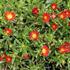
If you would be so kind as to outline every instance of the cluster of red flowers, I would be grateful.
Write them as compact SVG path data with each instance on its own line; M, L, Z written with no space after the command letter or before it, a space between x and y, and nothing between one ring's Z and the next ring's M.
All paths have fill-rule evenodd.
M66 9L65 10L60 12L61 13L55 14L57 13L53 12L50 14L48 12L44 12L42 16L42 19L44 23L49 23L51 18L54 19L57 17L64 20L65 19L68 17L70 17L70 10ZM38 7L34 7L32 10L32 12L34 15L38 15L39 14L39 10ZM51 6L52 10L58 10L59 9L56 3L52 3ZM58 25L54 23L54 24L51 25L52 29L55 31L58 27ZM70 23L69 22L69 24L70 24Z
M50 18L55 19L58 15L59 18L64 19L68 17L70 17L70 10L65 10L61 12L60 12L57 16L55 12L54 14L54 12L50 14L46 12L44 14L43 12L42 19L45 24L46 23L50 22ZM39 32L37 30L33 30L33 31L29 33L30 40L38 40L39 36ZM42 48L42 51L41 52L43 56L48 56L50 49L49 50L48 46L44 45ZM61 48L60 46L58 51L62 52L60 53L66 52L70 52L70 44L69 47L64 47L62 44ZM39 9L36 7L35 6L32 10L32 12L34 15L38 15L39 13ZM51 28L52 26L52 30L56 31L58 27L58 24L56 23L52 23ZM56 3L52 3L51 6L51 7L53 10L57 10L58 8ZM69 23L70 25L70 22ZM62 46L63 46L63 47L62 48ZM65 49L66 49L66 50L65 51Z
M43 15L42 15L42 20L43 20L43 22L48 23L50 21L50 18L55 19L57 15L56 15L56 13L53 12L53 13L50 14L46 12L45 13L43 13ZM5 15L5 18L6 20L11 21L15 19L16 15L13 11L6 11L4 15ZM61 19L64 19L68 17L70 17L70 10L68 10L66 9L58 14L58 17L60 17ZM39 14L39 10L38 7L35 7L32 9L32 12L34 15L38 15ZM51 25L52 29L55 31L57 30L58 26L56 23L52 23L52 25ZM51 4L51 7L53 10L57 10L58 8L56 3L53 3ZM11 29L8 28L3 31L6 31L6 33L9 35L13 31ZM37 36L38 36L38 33L36 31L34 33L36 32L37 33ZM33 37L36 36L35 34L33 35ZM70 21L69 24L70 24ZM33 34L33 33L32 33ZM31 36L31 35L30 35ZM30 37L31 38L31 37ZM37 38L38 38L38 37Z
M69 17L70 17L70 10L65 9L65 10L61 12L57 15L55 14L57 13L52 12L54 13L49 14L48 12L44 12L42 16L42 19L44 23L49 23L51 18L54 19L58 16L60 18L64 20L65 19ZM58 48L58 51L61 53L69 53L70 51L70 43L66 42ZM5 15L5 19L9 21L11 21L15 19L16 15L14 12L10 11L6 11L4 15ZM34 30L30 32L29 35L29 39L33 41L33 40L37 41L39 38L39 32L36 30ZM50 50L48 46L47 45L43 45L42 49L41 50L41 55L44 56L48 56L50 52ZM6 55L2 56L4 55L0 56L0 61L4 59L5 57L6 61L7 62L11 62L12 61L12 57ZM11 35L12 33L12 29L8 28L6 28L2 31L7 35ZM34 7L32 10L32 14L34 15L38 15L39 14L39 10L38 7ZM56 31L58 27L58 24L56 23L52 23L51 28L52 26L52 30ZM51 6L52 10L57 10L58 8L56 3L52 3ZM22 56L25 58L23 59L28 59L29 57L29 55L27 54ZM69 25L70 27L70 23L69 21Z
M11 21L15 19L16 15L13 11L6 11L4 14L6 20ZM12 62L12 57L7 55L5 54L7 53L3 53L0 57L0 61L3 61L1 60L5 59L7 63ZM4 34L9 36L10 35L12 34L12 29L8 28L4 28L6 29L3 29Z
M70 17L70 10L65 9L65 10L59 13L58 15L60 18L64 20L65 19L68 17Z
M15 12L11 11L6 11L4 14L6 20L11 21L13 21L14 20L16 16ZM4 34L7 35L11 35L12 33L12 29L10 28L7 28L3 29Z

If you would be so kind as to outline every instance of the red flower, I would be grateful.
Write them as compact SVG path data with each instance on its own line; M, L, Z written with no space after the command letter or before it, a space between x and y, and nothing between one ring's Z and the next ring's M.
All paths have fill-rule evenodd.
M6 28L3 30L6 35L11 35L12 34L12 30L10 28Z
M13 57L9 56L4 57L6 58L6 61L7 63L12 62L12 58Z
M15 19L16 15L13 11L6 11L4 15L5 15L5 19L11 21Z
M51 6L52 9L55 10L57 9L57 4L56 3L52 3Z
M66 20L66 16L67 17L65 12L64 11L60 13L59 12L58 17L64 20L65 18Z
M58 49L59 52L63 54L64 53L70 53L70 43L68 42L66 42L62 44Z
M53 23L52 26L52 28L54 31L57 30L58 26L57 24Z
M49 22L50 20L50 15L47 13L43 13L43 17L41 18L43 18L43 22Z
M40 33L36 30L33 30L33 31L29 33L29 36L30 40L38 40L39 34Z
M46 56L46 58L49 54L50 50L48 47L49 46L44 45L42 48L41 54L43 55L41 56Z
M29 57L30 57L28 53L24 53L26 54L23 54L23 59L29 59Z
M32 9L32 13L35 15L38 15L39 11L37 7L35 7Z
M63 47L61 47L57 50L59 50L59 52L63 54L64 52L65 54L65 48Z
M56 14L54 13L52 13L51 16L52 19L55 19L56 18Z
M64 10L65 13L67 17L70 17L70 10Z

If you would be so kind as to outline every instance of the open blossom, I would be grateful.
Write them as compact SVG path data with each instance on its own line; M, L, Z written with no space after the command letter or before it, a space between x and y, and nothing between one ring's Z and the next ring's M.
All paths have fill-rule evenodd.
M30 32L29 35L30 40L38 40L39 36L39 32L36 30L34 30Z
M70 53L70 43L68 42L66 42L62 44L58 49L59 52L63 54L64 53Z
M42 51L41 52L42 56L46 56L47 57L49 55L50 51L49 47L47 45L43 45L45 46L42 46Z
M43 13L42 20L43 18L43 22L45 22L45 23L50 21L50 15L47 13Z
M32 10L32 12L34 15L38 15L39 11L40 10L36 7L35 6Z
M7 20L11 21L15 19L16 15L15 12L11 11L5 11L4 15L6 20Z
M57 4L56 3L52 3L51 6L52 9L55 10L57 9Z
M6 35L11 35L12 33L12 29L8 28L4 28L6 29L3 29L3 31L5 34Z

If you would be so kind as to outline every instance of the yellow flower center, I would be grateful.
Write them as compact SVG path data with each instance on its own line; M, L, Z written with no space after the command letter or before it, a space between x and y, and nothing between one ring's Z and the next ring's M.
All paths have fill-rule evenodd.
M53 9L55 9L55 6L53 6Z
M10 14L7 16L10 20L12 17L12 15Z
M42 49L42 53L46 53L46 49Z
M64 16L62 15L59 17L64 18Z
M36 34L33 34L32 37L35 38L37 37Z
M47 19L47 16L44 16L44 19Z
M59 51L63 52L65 50L63 48Z

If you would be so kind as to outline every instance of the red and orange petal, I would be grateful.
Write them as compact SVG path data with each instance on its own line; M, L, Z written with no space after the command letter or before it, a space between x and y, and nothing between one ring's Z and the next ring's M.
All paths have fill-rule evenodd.
M12 57L10 56L6 56L5 58L7 63L12 62Z
M49 54L50 50L48 47L49 46L44 45L42 48L41 54L43 55L41 56L46 56L46 58Z
M68 42L64 42L63 45L65 47L70 47L70 43Z
M58 51L63 54L64 53L70 53L70 48L66 48L62 47L61 49L60 47Z
M12 33L12 29L8 28L6 28L3 30L6 35L11 35Z
M70 43L68 42L64 42L58 49L59 52L62 53L70 53Z
M5 19L10 21L14 20L16 16L15 12L11 11L7 11L4 13Z
M55 10L57 9L57 4L56 3L52 3L51 6L52 9Z
M65 49L64 48L60 48L59 51L59 52L63 54L64 52L65 54Z
M69 50L70 48L70 43L68 42L64 42L61 47L66 48L64 49Z
M45 22L45 23L50 21L50 15L47 13L43 13L42 20L43 18L43 22Z
M66 13L64 11L58 14L59 19L60 18L63 19L63 20L67 18Z
M42 49L42 53L41 51L42 56L46 56L47 57L49 53L46 49Z
M49 49L47 45L43 45L42 48L43 49Z
M39 34L40 33L36 30L33 30L33 31L29 33L29 36L30 40L38 40Z
M37 7L35 7L32 9L32 13L35 15L38 15L39 13L39 11Z
M52 28L55 32L56 29L57 31L58 25L54 23L50 26L52 26Z
M65 13L67 17L70 17L70 10L64 10Z
M70 53L70 47L68 48L66 48L65 52L68 53Z

